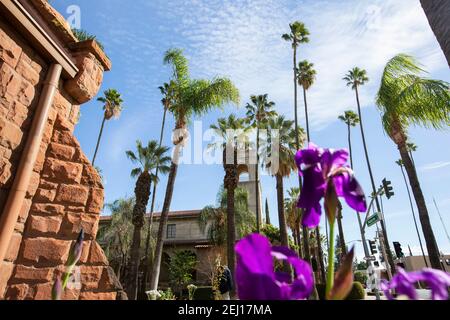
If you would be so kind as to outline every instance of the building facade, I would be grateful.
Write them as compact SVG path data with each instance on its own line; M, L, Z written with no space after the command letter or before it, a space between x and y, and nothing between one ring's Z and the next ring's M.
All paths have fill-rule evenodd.
M164 233L163 251L159 283L159 287L163 289L170 286L168 267L171 259L176 251L189 251L195 258L197 262L193 276L194 282L199 285L211 285L211 275L213 274L216 261L218 258L224 264L226 259L222 248L212 245L208 237L208 231L209 225L206 226L205 230L201 230L199 223L200 210L189 210L185 211L173 211L168 213L168 221ZM160 213L156 212L153 216L152 231L153 239L156 239L159 226ZM106 226L111 220L111 216L102 216L100 220L100 227ZM146 219L150 219L150 214L146 214ZM150 279L150 275L146 278Z
M64 272L69 251L81 229L85 231L82 254L75 273L79 278L74 279L73 286L69 286L62 299L115 299L125 295L96 239L100 214L103 207L104 192L101 178L85 155L73 133L79 115L80 105L94 98L100 89L104 72L110 70L112 64L95 41L78 41L63 17L44 0L0 0L0 299L50 299L52 286L57 274Z

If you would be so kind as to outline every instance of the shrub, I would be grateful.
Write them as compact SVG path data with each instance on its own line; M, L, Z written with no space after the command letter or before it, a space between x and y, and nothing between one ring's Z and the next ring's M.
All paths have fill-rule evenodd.
M356 271L354 274L354 280L361 283L363 286L364 288L368 278L366 271Z
M193 296L193 300L214 300L213 289L211 286L200 286L196 288L196 289Z
M353 284L351 291L348 295L345 300L361 300L365 299L366 293L364 288L360 282L356 281ZM325 284L316 284L316 287L318 294L320 300L325 300L325 296L326 286Z
M353 284L352 288L345 300L364 300L366 295L365 289L361 283L357 281L354 281Z
M90 34L86 31L85 30L72 28L72 32L76 38L80 41L93 40L95 40L98 46L103 50L104 50L104 47L102 43L97 39L95 35Z

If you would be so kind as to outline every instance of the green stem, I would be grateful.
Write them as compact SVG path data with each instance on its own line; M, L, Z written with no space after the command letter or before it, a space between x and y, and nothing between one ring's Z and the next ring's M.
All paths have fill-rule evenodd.
M326 292L326 296L327 298L333 286L334 278L334 253L335 249L334 240L335 242L334 235L334 231L335 221L333 221L329 224L330 228L330 232L328 254L328 270L327 275Z
M64 273L62 287L62 291L63 293L65 289L72 273L72 272L74 265L70 265L72 266L68 266L68 268L66 272Z

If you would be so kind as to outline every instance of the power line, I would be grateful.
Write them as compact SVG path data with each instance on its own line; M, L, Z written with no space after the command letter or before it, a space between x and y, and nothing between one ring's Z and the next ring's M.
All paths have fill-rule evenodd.
M450 244L450 237L443 220L440 212L436 202L433 196L433 201L439 216L443 227L446 234L447 238Z

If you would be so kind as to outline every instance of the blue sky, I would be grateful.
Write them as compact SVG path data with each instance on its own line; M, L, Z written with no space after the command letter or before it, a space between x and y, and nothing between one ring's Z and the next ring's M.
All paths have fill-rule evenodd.
M134 148L135 140L158 139L162 115L158 86L170 79L170 69L162 64L163 53L170 47L182 47L189 60L192 77L229 76L240 90L242 102L239 109L229 106L222 111L214 111L201 119L204 130L218 118L232 112L242 115L250 94L268 93L278 112L293 118L292 52L289 44L281 40L281 34L287 32L289 23L296 20L304 21L311 33L311 42L299 48L299 59L307 59L315 64L318 73L316 83L308 92L312 140L322 147L347 148L346 127L336 119L344 110L356 108L354 94L341 79L348 69L358 66L367 70L371 81L361 89L361 100L370 156L377 183L385 176L392 180L395 196L384 203L387 228L390 241L401 241L405 253L409 244L415 254L420 252L405 188L399 167L394 163L399 157L396 147L383 131L374 99L384 64L395 54L402 52L416 56L434 78L450 81L448 65L430 28L418 0L356 1L322 1L266 0L262 1L220 0L165 1L123 0L61 0L53 4L67 18L66 8L74 4L81 8L81 27L96 35L103 44L113 64L112 70L105 74L102 90L115 87L123 94L125 108L120 119L109 121L106 125L96 164L101 168L106 181L106 202L134 194L134 181L129 175L132 165L125 155L125 151ZM448 186L450 170L449 132L410 128L410 137L420 147L414 155L422 187L426 197L431 220L440 249L449 254L450 246L431 200L435 197L446 225L450 229L450 194ZM216 194L224 176L221 165L192 165L180 165L171 210L198 209L215 202ZM75 133L88 157L92 157L103 113L100 104L94 100L82 106L80 120ZM369 181L359 131L353 130L355 172L369 194ZM268 198L272 221L277 221L275 180L267 175L262 178L263 199ZM344 227L347 242L360 238L355 215L350 209L344 209ZM156 210L161 210L166 182L163 176L157 192ZM164 143L171 147L170 131L173 127L173 119L169 116ZM304 124L302 98L299 94L300 121ZM293 176L286 180L286 188L295 185L297 179ZM368 237L374 237L374 228L369 228ZM357 253L361 257L362 247L357 242Z

